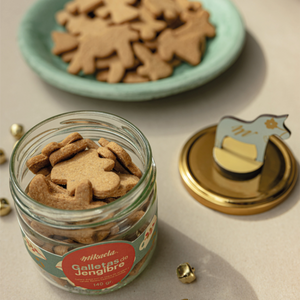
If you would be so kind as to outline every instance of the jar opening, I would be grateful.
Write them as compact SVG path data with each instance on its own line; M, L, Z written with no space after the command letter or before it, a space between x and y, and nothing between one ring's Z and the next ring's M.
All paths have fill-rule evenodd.
M10 181L11 191L16 204L25 213L34 217L42 218L45 222L56 223L68 221L71 219L83 222L96 217L97 223L101 222L101 218L104 219L113 211L119 211L118 215L129 213L133 209L146 199L148 194L152 189L155 183L156 173L155 163L152 158L152 152L148 141L141 131L134 125L128 121L116 115L98 111L75 111L58 115L45 120L35 126L26 133L20 140L13 151L10 163ZM26 161L31 157L40 153L42 148L47 144L53 141L59 141L72 132L79 132L83 137L97 141L102 137L116 142L128 152L129 152L133 160L139 167L142 171L143 175L135 187L125 195L117 200L102 207L85 210L63 210L46 206L30 198L26 193L26 188L34 175L26 168Z

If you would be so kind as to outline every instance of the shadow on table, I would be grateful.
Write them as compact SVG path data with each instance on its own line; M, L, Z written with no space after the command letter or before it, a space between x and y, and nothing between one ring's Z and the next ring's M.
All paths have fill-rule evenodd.
M185 299L194 300L221 300L225 299L236 300L256 300L258 299L254 290L244 277L222 258L187 237L162 221L159 221L158 242L157 248L151 262L140 276L127 286L113 293L101 296L105 300L114 299L120 299L167 300ZM197 280L191 284L183 284L177 279L176 272L176 268L180 263L188 262L195 268L196 272ZM57 299L63 299L64 295L61 291L53 287L53 291L56 295ZM86 299L85 296L74 295L74 299Z
M53 95L53 101L58 101L63 111L78 110L83 109L107 111L127 118L147 134L147 129L156 130L155 135L175 135L181 132L185 132L190 128L191 124L195 124L196 128L208 127L212 122L217 123L221 117L227 114L236 115L253 101L259 93L264 83L267 66L263 51L261 47L251 33L247 32L245 45L241 54L235 63L226 71L218 77L210 82L193 90L165 98L139 102L126 102L95 99L70 94L52 87L48 84L44 84L47 91ZM164 123L168 115L168 126ZM142 124L134 120L143 120Z

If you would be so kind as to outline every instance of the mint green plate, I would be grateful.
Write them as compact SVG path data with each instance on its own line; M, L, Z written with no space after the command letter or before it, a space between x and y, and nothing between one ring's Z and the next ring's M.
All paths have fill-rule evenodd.
M68 0L39 0L28 11L21 23L18 36L19 46L24 57L29 65L40 77L53 86L72 93L95 98L126 101L140 101L153 99L171 95L192 89L205 83L216 77L226 70L237 58L240 53L244 43L245 37L245 31L243 21L236 7L228 0L202 0L203 7L210 12L210 21L216 26L216 37L208 41L206 51L201 63L197 66L191 66L187 64L183 64L175 68L173 76L153 82L129 84L121 83L113 84L98 82L94 76L77 76L67 73L67 64L63 62L60 58L52 54L51 50L53 46L50 33L54 30L64 30L61 26L56 23L54 16L57 11L62 9Z

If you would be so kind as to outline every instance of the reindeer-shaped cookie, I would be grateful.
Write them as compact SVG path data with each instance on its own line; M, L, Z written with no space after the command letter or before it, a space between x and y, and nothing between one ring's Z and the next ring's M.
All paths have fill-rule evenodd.
M222 118L218 125L216 132L215 143L215 147L222 148L223 139L228 136L234 139L248 144L252 144L256 146L257 154L256 161L263 163L264 159L265 150L270 136L275 135L280 136L283 140L289 138L291 133L284 123L288 116L289 115L283 115L279 116L273 115L261 115L253 121L248 122L232 117L226 117Z

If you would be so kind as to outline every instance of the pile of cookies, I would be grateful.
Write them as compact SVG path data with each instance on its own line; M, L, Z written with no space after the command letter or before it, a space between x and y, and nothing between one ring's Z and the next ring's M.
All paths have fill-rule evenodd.
M78 133L72 133L61 142L51 142L43 148L41 154L35 156L31 158L26 162L27 166L35 175L28 187L28 195L32 198L41 203L48 206L60 209L71 210L81 210L100 207L115 200L124 195L134 187L138 182L142 175L140 169L133 163L129 154L120 146L114 142L110 142L103 138L98 141L101 147L93 141L89 139L85 139Z
M81 70L83 74L96 74L97 80L112 83L122 82L127 83L134 83L152 81L170 76L173 72L173 68L183 61L193 65L199 64L205 51L206 43L206 38L211 38L215 36L215 28L209 21L209 13L203 9L200 2L194 2L187 0L73 0L65 5L65 9L56 13L56 19L58 23L66 28L66 32L56 31L51 32L54 45L52 52L56 55L60 55L63 60L69 63L68 72L77 75Z

